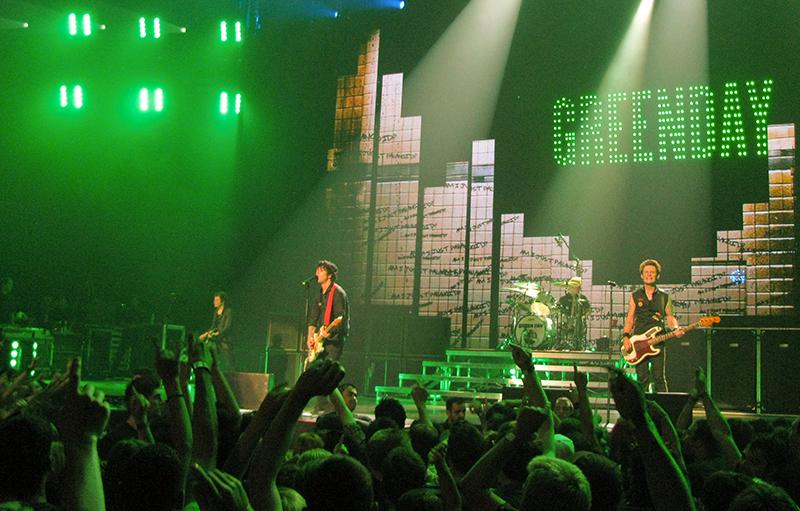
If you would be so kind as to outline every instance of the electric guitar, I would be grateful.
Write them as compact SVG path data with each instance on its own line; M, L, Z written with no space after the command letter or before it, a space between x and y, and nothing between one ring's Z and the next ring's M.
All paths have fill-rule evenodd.
M340 316L333 320L330 324L322 326L314 335L308 346L308 354L304 362L304 370L312 363L315 361L318 356L324 349L323 342L325 338L324 335L333 328L340 326L344 318Z
M218 329L211 329L201 334L197 339L204 342L208 342L214 340L218 335L219 337L220 333Z
M656 346L676 336L675 331L659 335L658 334L662 329L658 326L654 326L643 334L635 335L630 338L630 349L626 351L623 343L621 350L622 356L629 365L635 366L650 357L657 356L661 351ZM698 321L682 328L684 332L700 327L707 327L720 322L719 316L709 316L702 318Z

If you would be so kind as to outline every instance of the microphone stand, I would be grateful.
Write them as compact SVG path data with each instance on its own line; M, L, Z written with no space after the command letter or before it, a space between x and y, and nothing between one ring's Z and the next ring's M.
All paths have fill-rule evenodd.
M608 337L609 341L608 350L608 367L612 368L612 345L613 333L614 319L613 317L614 289L618 284L614 281L608 281L607 283L610 289L609 294L609 314ZM606 427L610 422L610 413L611 393L609 389L607 393L606 412L607 412L606 420L607 418Z

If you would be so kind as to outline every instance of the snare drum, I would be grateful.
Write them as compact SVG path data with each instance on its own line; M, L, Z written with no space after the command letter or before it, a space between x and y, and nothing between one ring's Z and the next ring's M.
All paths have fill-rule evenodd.
M538 349L546 349L550 347L555 337L555 332L552 319L545 317L541 317L535 314L531 314L522 318L517 325L514 332L517 343L535 350Z

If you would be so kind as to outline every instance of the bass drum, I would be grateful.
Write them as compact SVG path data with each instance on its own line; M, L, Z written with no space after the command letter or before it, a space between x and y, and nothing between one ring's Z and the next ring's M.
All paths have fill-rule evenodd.
M552 347L555 337L555 332L552 319L531 314L522 318L516 326L514 334L517 343L528 348L535 350L547 349Z

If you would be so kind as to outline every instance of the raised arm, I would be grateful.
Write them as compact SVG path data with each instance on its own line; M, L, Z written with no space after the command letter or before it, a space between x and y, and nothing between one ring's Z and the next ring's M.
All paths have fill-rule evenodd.
M193 444L193 460L207 470L215 467L218 447L218 422L216 406L216 396L211 374L212 358L206 343L195 343L191 359L195 378L195 397L194 410L192 418Z
M170 434L172 445L176 449L181 466L181 480L185 489L192 454L193 440L190 415L187 405L189 397L184 391L180 383L180 371L179 362L174 353L170 351L159 351L156 362L156 367L158 374L162 381L166 392L166 404L169 417Z
M411 391L411 395L417 410L420 422L433 427L433 423L429 416L427 409L427 402L429 395L428 390L419 385L415 385Z
M239 437L234 447L224 465L224 471L240 479L244 477L250 462L251 457L265 431L277 414L289 393L285 387L271 390L260 404L259 408L246 428Z
M241 412L238 401L218 362L218 348L216 344L210 344L209 348L211 352L212 358L211 376L218 402L220 407L226 410L236 419L235 426L237 430L240 428L242 419Z
M578 371L577 366L573 364L573 379L576 386L578 397L577 406L578 414L581 424L582 431L587 440L591 442L592 448L595 452L601 452L600 446L594 433L594 422L588 396L588 375L584 372Z
M515 362L523 374L523 383L526 396L532 405L548 409L550 406L547 396L542 387L539 379L531 360L531 357L521 349L516 346L512 348L512 355Z
M656 511L686 511L695 509L688 483L675 460L662 440L655 424L648 411L643 392L640 386L628 379L621 370L609 369L609 385L617 409L622 417L634 424L640 454L644 464L647 487Z
M104 494L97 448L97 440L104 430L111 410L104 401L104 394L89 385L80 391L81 375L81 358L75 358L69 366L69 381L64 405L58 420L58 428L64 445L65 459L64 477L62 483L62 504L64 509L79 511L96 511L105 509Z
M729 424L722 414L708 391L708 387L704 371L698 367L695 371L695 392L702 402L707 420L714 438L719 445L723 456L730 469L734 469L742 460L742 455L735 442Z
M282 507L275 480L282 461L290 445L294 426L308 402L314 395L329 395L337 386L344 376L344 371L339 364L329 359L325 359L309 366L300 377L275 418L270 425L261 443L254 454L249 476L251 503L256 511L281 511Z

